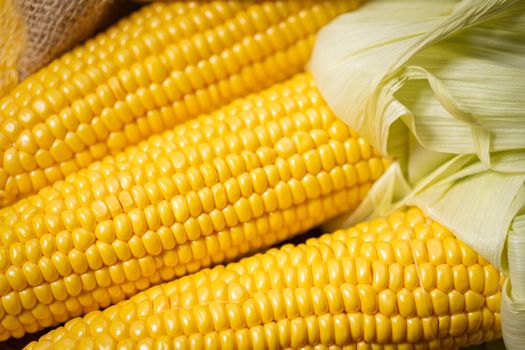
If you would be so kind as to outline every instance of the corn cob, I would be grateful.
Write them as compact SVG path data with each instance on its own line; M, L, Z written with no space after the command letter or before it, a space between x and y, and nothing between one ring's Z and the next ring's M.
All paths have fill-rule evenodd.
M177 123L205 112L209 112L237 98L262 89L293 75L301 70L309 57L316 31L335 16L356 6L356 1L290 2L285 1L249 2L213 2L200 4L194 3L154 4L146 7L106 32L60 58L23 82L10 94L0 101L0 204L6 205L51 184L109 154L113 154L131 144L135 144L152 134L171 128Z
M307 240L305 244L287 245L225 266L219 266L152 288L103 311L97 311L71 321L28 345L28 349L70 348L89 349L102 345L124 349L138 348L191 349L287 349L343 347L353 349L452 349L498 338L501 334L500 305L500 285L502 277L498 271L441 225L429 218L417 208L409 208L386 217L363 223L351 228Z
M120 301L154 284L196 271L203 267L233 259L250 251L269 246L317 225L330 217L354 208L366 194L373 181L382 174L387 164L369 145L332 114L315 88L310 75L302 74L259 94L249 96L215 112L184 123L174 129L129 148L124 152L96 163L15 204L0 211L0 318L0 338L17 337Z

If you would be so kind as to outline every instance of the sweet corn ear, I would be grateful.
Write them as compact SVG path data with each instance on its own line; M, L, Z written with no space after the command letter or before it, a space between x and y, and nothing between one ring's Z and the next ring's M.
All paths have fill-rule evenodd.
M180 122L225 105L234 99L262 89L285 79L302 70L310 54L316 31L337 15L357 6L358 1L291 1L229 1L157 3L145 7L85 44L66 54L24 81L0 102L0 204L6 205L57 181L97 160L137 143L150 135L170 128Z
M314 238L296 246L288 245L224 266L219 266L152 288L103 311L97 311L73 320L41 337L39 341L29 344L28 349L69 348L89 349L101 345L120 348L213 349L324 349L330 348L363 349L453 349L501 337L500 301L500 285L503 276L491 265L442 226L417 209L411 208L351 228Z
M254 250L269 246L309 229L338 214L355 208L377 178L384 172L387 162L366 142L335 117L317 91L310 76L302 74L259 94L251 95L213 113L187 122L169 131L129 148L124 152L96 163L9 207L0 210L0 338L18 337L120 301L154 284L197 271L203 267L233 259Z

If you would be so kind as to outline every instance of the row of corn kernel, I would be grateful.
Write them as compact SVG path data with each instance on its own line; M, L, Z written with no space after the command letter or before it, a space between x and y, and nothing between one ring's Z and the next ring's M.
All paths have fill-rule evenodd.
M279 178L279 165L285 168L287 163L277 162L277 167L271 164L264 168L274 175L267 179L264 171L253 171L249 173L241 173L237 180L231 179L223 183L213 184L212 191L207 187L202 188L204 182L200 180L200 187L194 189L199 192L190 191L189 186L183 186L184 190L183 195L176 195L174 183L167 177L164 184L173 188L173 191L165 191L165 199L157 196L158 200L152 204L147 201L146 192L140 187L133 187L131 194L143 193L139 208L125 207L127 214L122 213L122 205L110 213L107 209L115 207L103 201L92 201L92 211L81 207L64 210L65 206L56 198L46 198L52 202L45 209L49 210L46 224L43 229L51 229L49 234L44 231L31 233L31 227L26 223L18 223L14 227L17 236L27 243L24 245L15 241L9 248L11 263L21 267L25 263L24 250L34 259L38 259L42 253L47 256L51 256L57 251L67 253L73 246L82 251L94 250L93 241L97 238L98 250L102 249L103 242L110 243L116 238L126 241L136 242L138 238L131 235L142 236L148 230L158 230L162 224L169 226L176 220L185 223L177 230L185 233L190 240L223 228L226 224L230 227L249 219L253 213L270 212L276 209L278 204L283 209L310 198L316 198L321 194L326 194L343 186L351 187L357 184L366 184L370 177L361 177L352 166L346 164L341 168L331 164L332 168L328 168L323 171L318 164L317 169L319 173L305 174L306 168L296 174L300 176L297 180L289 178L293 171L284 179ZM12 268L9 275L15 289L21 288L22 280L22 271ZM16 238L7 222L2 237L5 242ZM381 161L377 165L373 165L372 180L380 174ZM52 214L61 210L65 225L61 227L58 217ZM251 175L265 186L253 186ZM111 214L113 221L109 221L100 213ZM239 213L244 208L247 215L244 219ZM146 241L157 240L147 235L143 237ZM41 216L32 209L31 213L37 218ZM267 193L268 186L276 189ZM41 246L41 253L35 252L39 247L38 242ZM6 258L3 271L8 267ZM375 164L377 159L373 158L369 161ZM221 198L220 202L215 201L216 197ZM79 196L86 197L80 191ZM4 246L3 253L8 253ZM41 242L35 241L39 236ZM74 218L75 212L79 219ZM28 219L32 216L23 215ZM173 213L173 207L178 209ZM38 283L38 278L32 283ZM226 210L221 212L217 208ZM75 257L83 255L78 253ZM364 193L367 187L363 187Z
M28 199L20 201L15 205L0 211L7 226L12 226L19 240L26 241L34 237L23 234L32 232L23 221L28 221L38 213L31 209L31 216L24 215L29 207L35 207L48 214L48 220L42 223L34 222L33 226L59 234L61 227L54 228L53 222L59 219L51 215L64 209L76 210L79 205L90 206L93 200L104 199L124 189L130 191L137 207L144 209L148 204L160 202L158 188L166 200L178 194L187 194L190 190L197 191L206 186L211 187L218 181L215 175L212 182L207 175L217 173L219 182L224 183L232 176L236 177L259 166L256 159L269 166L264 168L270 181L276 182L276 175L287 181L292 177L300 179L311 169L306 168L305 161L312 161L317 169L319 162L326 171L332 170L335 161L339 166L348 161L357 166L357 178L363 183L376 178L380 167L371 173L359 160L370 161L376 165L376 155L366 142L334 118L315 91L308 76L300 75L281 87L277 86L271 90L282 90L283 98L271 101L266 107L254 109L254 114L243 114L240 110L252 107L250 99L239 108L226 108L228 113L214 113L211 118L205 117L192 121L136 147L129 148L126 153L92 165L88 171L82 171ZM61 205L58 198L64 198L65 207L54 208L46 203ZM302 96L304 92L315 102L311 105ZM234 140L232 148L225 145L223 139ZM77 226L66 226L71 220L64 219L65 227L70 231ZM10 241L10 233L3 240L7 245ZM254 129L258 139L248 140L255 137L249 129ZM290 86L298 86L291 96ZM319 147L319 158L312 152ZM205 135L198 133L198 129L207 130ZM278 172L274 171L273 163L279 165ZM126 212L136 207L124 206ZM36 235L40 236L46 232L37 230ZM94 227L96 221L83 226ZM289 167L282 161L289 158ZM299 109L307 109L303 114ZM284 159L276 160L276 155ZM312 130L309 133L300 130ZM242 141L235 134L241 135ZM248 149L252 152L241 152Z
M209 43L231 43L246 36L255 34L258 30L262 31L271 23L277 23L288 16L301 10L301 4L278 1L273 3L266 2L254 5L253 1L242 2L212 2L208 3L196 2L157 3L146 6L120 21L106 31L87 41L84 45L72 50L56 60L45 69L34 74L42 79L43 86L49 88L55 87L57 83L71 78L73 72L91 69L101 61L115 64L118 69L127 69L134 63L142 60L148 55L160 54L171 43L168 39L179 40L196 35L199 43L205 41ZM196 56L187 54L182 59L193 58ZM109 74L108 69L102 69L102 74ZM92 73L95 77L100 74Z
M44 189L39 196L33 196L20 201L11 207L0 210L0 214L5 218L7 224L14 226L19 221L27 221L28 217L15 215L13 211L19 214L23 214L28 206L45 207L45 199L50 200L76 192L90 190L90 187L104 180L110 192L101 194L94 188L96 198L103 198L123 188L128 190L135 184L142 184L146 183L140 173L134 173L135 177L129 178L123 171L129 169L128 164L143 166L147 159L156 160L159 153L164 151L170 154L169 160L175 170L187 170L187 164L198 168L202 163L202 159L212 163L214 157L209 148L214 147L220 157L228 157L228 149L221 141L221 136L248 128L254 128L258 130L265 130L255 127L262 122L269 122L270 132L273 137L268 143L266 134L262 132L261 145L271 145L280 139L282 133L272 120L284 117L284 110L282 106L286 106L286 115L298 111L299 104L294 100L312 83L305 75L299 75L283 86L294 86L292 100L289 89L283 90L278 85L271 89L280 93L273 94L264 108L257 108L253 111L262 117L258 122L255 114L246 115L243 110L253 107L252 96L232 104L233 107L225 107L226 113L222 109L211 114L185 123L159 136L154 136L135 147L129 147L125 153L120 153L114 157L108 157L102 162L98 162L91 165L88 170L68 177L67 181L59 181L55 186ZM193 144L199 153L188 153L191 148L186 148L186 155L192 163L180 165L181 159L185 158L177 151ZM317 128L326 128L328 123L334 122L333 114L328 113L320 116L325 121ZM321 100L318 94L313 94L311 98L314 102L312 107L322 107ZM302 99L300 106L307 107L311 105ZM309 119L318 118L317 113L312 113ZM77 187L70 189L69 182L73 182ZM242 149L234 148L233 152L240 153ZM89 204L89 202L80 199L80 203ZM204 129L205 135L198 133ZM367 159L369 154L361 155ZM227 171L224 167L218 171ZM268 115L267 109L273 112ZM102 179L98 173L103 173ZM117 179L114 174L119 174ZM259 101L259 105L264 104Z
M82 45L58 58L49 65L34 74L31 78L24 81L16 87L13 93L3 99L2 108L6 116L13 116L22 108L31 105L33 99L46 94L46 89L61 88L60 90L66 97L70 103L75 101L82 94L90 91L81 91L86 82L91 85L100 81L101 75L108 80L119 68L130 69L130 67L115 66L118 62L119 50L127 50L127 46L134 48L126 55L132 60L127 63L134 63L151 55L160 53L165 49L151 43L163 38L170 38L176 42L184 39L185 34L190 37L198 32L194 23L185 16L180 15L189 10L188 14L201 24L201 31L212 29L219 23L210 24L199 16L208 11L216 12L217 19L230 19L246 8L233 3L227 4L217 2L212 4L200 6L183 6L179 3L163 4L163 11L167 16L159 17L163 22L152 21L151 8L160 6L156 4L145 7L133 14L129 18L125 18L109 29ZM71 84L62 84L73 79L77 73L78 83ZM148 23L155 25L148 30ZM87 74L80 74L83 70L87 70ZM30 95L24 95L28 90Z
M141 61L148 55L160 54L173 40L180 40L209 30L212 34L214 28L240 14L246 16L246 11L254 2L203 2L187 1L189 2L157 3L143 7L120 20L105 31L88 40L84 44L73 49L55 60L47 68L35 73L42 76L40 80L45 87L49 88L69 79L77 72L87 70L94 77L100 75L89 70L105 67L104 63L114 64L117 69L129 68L134 62ZM110 70L102 69L102 74L109 74Z
M135 321L133 330L128 330L129 325L117 318L110 321L106 319L101 320L94 315L89 325L75 324L70 327L75 331L104 329L110 326L114 335L103 333L77 340L70 337L65 337L54 340L43 339L40 344L28 347L31 349L49 349L52 343L55 349L69 349L77 347L81 349L91 349L99 347L117 347L121 349L134 349L138 348L153 349L157 348L174 349L309 349L397 349L401 350L416 349L457 349L468 344L477 344L485 340L494 340L498 334L490 329L477 331L470 334L464 332L459 336L444 336L436 339L430 328L439 323L436 318L427 318L423 323L416 319L405 320L398 317L391 321L379 314L375 316L352 313L326 314L318 316L314 315L289 319L285 318L277 322L270 321L262 325L240 328L228 328L218 331L212 330L205 333L195 333L191 335L180 335L175 338L165 335L158 338L147 335L147 331L152 328L162 331L169 326L182 328L177 322L188 322L189 315L185 313L181 315L174 311L168 311L154 317L150 317L145 321ZM381 336L392 336L393 342L385 342L372 338L370 329L388 329ZM168 328L165 332L175 333L177 328ZM307 344L320 344L320 345L303 347ZM201 328L191 323L188 327ZM131 333L128 338L124 338L127 332ZM405 338L405 333L410 334L409 338ZM185 321L177 321L179 317ZM352 333L347 332L351 329Z
M99 261L92 267L98 267L97 271L86 271L79 275L76 271L83 271L81 265L77 263L76 268L68 268L65 260L61 260L59 265L54 265L47 256L41 258L39 264L42 274L52 278L53 282L43 281L40 285L19 291L12 291L2 297L0 312L2 319L0 330L0 338L5 339L11 336L17 337L67 320L71 318L121 301L152 285L191 273L208 266L229 260L254 250L269 246L323 222L326 217L332 216L334 206L346 211L355 208L362 198L358 187L351 190L339 191L332 195L303 204L283 212L275 212L231 230L224 230L215 235L200 238L154 256L146 255L139 258L132 257L122 262L115 261L109 266L102 266L103 262L99 252L92 250L86 253L86 258L93 257L90 261ZM116 254L124 250L122 241L116 241L113 246ZM61 278L53 268L61 265L61 272L70 272L68 276ZM165 229L164 234L173 235Z
M151 51L138 58L144 63L125 62L126 69L119 70L107 68L107 77L95 65L85 69L95 78L80 72L61 85L78 85L81 94L72 96L70 103L57 89L46 92L47 100L42 97L36 97L35 101L27 101L32 107L15 114L15 109L10 109L15 118L8 118L4 122L7 141L3 159L3 169L6 173L0 179L5 178L6 201L12 201L18 194L25 195L55 181L96 159L122 148L164 128L170 127L187 116L192 116L210 110L247 92L257 90L292 74L301 69L309 54L313 41L312 36L319 27L337 13L336 7L329 3L318 5L305 4L292 10L299 13L283 12L284 21L277 24L271 22L283 19L278 16L269 16L264 23L254 26L246 35L255 35L251 41L249 36L238 42L232 39L223 46L217 46L218 40L212 40L213 47L208 47L207 40L197 40L196 36L163 49L166 45L157 44L164 52ZM241 13L214 30L224 29L243 34L238 28L246 19ZM152 113L160 108L174 103L175 117L160 118L160 113ZM252 5L260 11L246 10L248 17L253 21L262 20L262 5ZM132 56L117 52L119 58ZM276 38L286 38L281 44ZM185 55L191 58L187 63L184 59ZM259 35L258 30L267 31ZM202 46L192 46L197 42ZM286 29L289 35L284 35Z
M260 347L299 348L309 345L342 346L356 344L363 348L436 349L451 349L501 337L501 323L499 308L501 275L481 257L441 226L424 215L420 210L413 208L391 215L383 220L366 222L348 230L342 230L296 246L288 245L228 265L205 270L150 289L103 311L92 312L83 318L76 319L42 337L40 343L31 343L29 349L46 349L55 342L59 346L89 346L98 342L126 348L142 345L166 344L168 348L193 345L214 346L218 348L239 349ZM436 285L429 291L414 283L413 268L418 263L444 264L451 268L481 266L489 272L482 276L483 292L480 303L469 282L461 300L454 296L452 301L433 301L434 293L441 290ZM451 308L446 314L440 312L443 303L449 303ZM385 265L368 271L377 261ZM480 291L477 279L472 286ZM414 311L403 314L411 305ZM392 299L389 294L390 290L396 296ZM412 299L405 296L412 293Z
M273 89L273 93L261 94L270 101L266 111L262 100L252 97L225 110L235 113L257 102L261 113L243 122L227 113L216 113L223 135L204 134L205 138L193 137L190 143L182 148L190 157L177 157L163 174L152 171L163 164L161 155L168 157L180 143L176 137L158 144L159 137L153 138L153 147L139 146L144 152L142 157L137 153L130 156L142 160L128 168L128 159L110 158L66 179L0 212L3 223L0 234L5 246L0 248L1 262L0 286L2 306L6 314L3 320L6 336L23 334L24 330L59 321L68 317L65 299L75 313L89 310L115 302L142 287L210 265L287 238L345 210L354 208L365 195L371 184L384 170L385 162L364 142L333 116L315 92L310 76L303 75ZM245 143L234 137L252 127L259 122L259 135L273 135L264 139L264 146L255 142L255 138L243 136ZM202 149L213 162L207 167L175 167L181 164L192 164ZM236 146L230 149L198 146L210 144L221 137ZM214 118L204 117L189 123L191 128L200 123L209 124ZM304 98L294 99L294 95L309 96L312 102ZM347 139L356 139L345 147ZM127 287L134 281L140 286ZM182 125L174 134L188 127Z
M92 201L91 210L80 207L76 210L78 221L73 215L75 209L65 210L65 205L55 198L51 203L50 211L62 211L62 218L72 217L68 222L72 226L65 227L55 220L50 221L58 228L42 235L35 233L31 234L31 227L23 222L15 226L15 230L23 230L27 240L25 247L23 242L12 244L9 248L9 258L2 265L10 286L16 291L25 288L27 283L37 285L42 282L42 275L38 274L37 261L28 263L24 253L28 252L40 262L40 254L51 257L60 275L67 276L72 272L65 256L74 250L75 254L68 258L73 261L85 261L84 252L88 256L87 261L92 269L97 267L99 259L91 258L98 262L92 262L89 258L92 254L101 255L105 264L110 265L114 263L114 254L109 246L116 238L129 244L133 254L144 255L144 249L151 254L158 251L160 241L156 232L161 226L170 227L181 235L183 241L195 239L256 218L262 214L285 209L308 200L314 199L345 187L368 184L369 179L356 177L356 171L351 165L337 166L334 163L332 169L323 170L319 164L310 174L298 173L304 178L290 179L286 182L280 179L276 169L272 180L269 184L265 172L252 171L252 174L258 174L259 184L254 187L249 173L242 173L238 178L231 178L224 183L218 183L213 188L219 196L215 196L209 187L164 199L157 204L149 204L143 209L135 208L122 212L122 205L112 218L105 201L99 200ZM7 224L3 228L2 239L17 238L13 235L5 237L12 231ZM40 253L33 251L39 247L34 240L40 238ZM376 177L383 171L379 168L373 172ZM363 196L369 186L364 186L361 196ZM266 164L270 170L277 167L271 164ZM7 248L3 247L3 251L7 254ZM110 253L102 253L110 249ZM9 259L13 265L8 264ZM109 254L110 258L104 259Z
M66 175L86 167L95 160L100 159L109 153L109 148L116 144L114 151L126 145L134 144L154 133L160 132L187 118L192 115L197 115L203 107L206 110L222 105L224 100L229 100L256 81L260 82L269 81L268 77L273 75L264 68L264 63L268 62L271 66L276 58L272 57L264 62L256 65L262 68L255 76L252 67L245 67L240 75L234 75L228 80L199 90L194 94L187 95L185 101L157 110L141 109L136 111L135 115L140 116L143 110L147 115L137 118L135 123L125 125L129 121L121 120L116 114L102 112L101 119L93 119L94 124L104 120L104 125L100 124L98 135L91 133L89 137L96 143L86 145L77 133L70 131L65 136L64 142L58 142L48 151L40 149L34 162L25 156L17 166L23 172L6 180L6 190L11 193L27 194L62 179ZM301 57L307 57L314 38L309 38L306 42L302 41L288 50L291 56L283 58L285 62L299 70L301 65ZM105 127L111 125L118 130L121 126L123 131L114 131L110 137ZM24 159L38 168L25 172L28 168ZM239 87L238 91L228 91L232 85ZM279 76L275 81L282 80L285 76ZM15 198L11 195L10 199L6 198L9 202Z

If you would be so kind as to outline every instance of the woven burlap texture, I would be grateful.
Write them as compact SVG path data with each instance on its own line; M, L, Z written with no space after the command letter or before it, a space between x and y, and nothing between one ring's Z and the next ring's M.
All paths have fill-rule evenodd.
M117 0L16 0L22 16L26 25L27 35L27 43L18 67L21 79L49 62L57 56L92 35L97 28L106 18L110 9Z

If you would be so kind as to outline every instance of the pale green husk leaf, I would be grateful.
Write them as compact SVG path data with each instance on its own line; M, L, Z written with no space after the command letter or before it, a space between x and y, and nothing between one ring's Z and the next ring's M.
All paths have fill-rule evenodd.
M402 205L416 205L450 229L509 277L502 305L504 339L508 348L517 348L525 343L525 259L519 259L525 251L525 220L522 216L525 202L525 2L514 0L415 1L405 0L377 0L355 12L343 15L323 29L318 37L310 68L321 92L338 116L385 154L393 158L395 163L375 185L358 210L331 223L332 227L347 226L363 219L384 214Z

